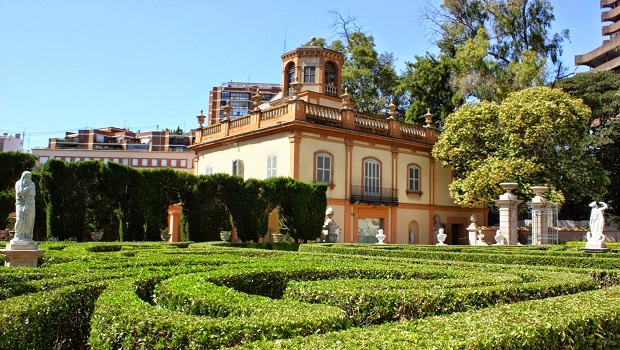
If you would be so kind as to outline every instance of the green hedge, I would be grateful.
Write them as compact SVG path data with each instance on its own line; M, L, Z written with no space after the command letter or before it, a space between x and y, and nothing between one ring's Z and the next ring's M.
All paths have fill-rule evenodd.
M616 332L620 324L620 311L617 306L620 302L620 287L606 289L494 307L484 309L408 321L384 324L379 326L350 329L343 331L287 340L254 342L241 347L247 349L328 349L332 350L347 349L514 349L615 349L620 346L620 333Z
M570 255L549 253L543 254L538 253L530 254L528 250L521 250L517 248L508 248L504 250L491 250L487 251L485 247L460 248L460 251L453 251L449 248L445 250L441 247L417 249L404 248L407 246L389 245L384 246L340 244L308 244L300 247L300 251L308 252L355 255L433 260L454 261L459 261L477 263L487 263L542 266L552 266L572 268L615 269L620 269L620 255L614 254L589 254L581 252L570 253Z
M4 349L75 349L84 348L90 329L89 321L95 301L105 287L105 283L94 283L61 288L53 291L29 294L0 301L0 347Z
M255 313L236 317L217 318L197 317L153 306L141 299L135 291L137 281L126 281L114 285L105 290L97 302L91 321L91 331L89 341L92 348L101 349L133 348L162 349L200 348L217 348L223 346L232 346L245 342L260 339L274 339L296 335L307 335L331 329L343 328L348 323L343 312L336 308L325 306L309 308L303 303L287 304L288 308L286 313L270 312L259 312L269 310L272 306L270 300L265 300L260 307L255 299ZM291 319L291 314L299 315L296 321Z
M547 273L543 280L532 282L515 281L514 276L498 277L491 273L490 276L473 276L457 280L436 280L424 281L414 280L396 281L374 280L293 282L288 284L284 298L336 306L346 311L348 317L352 319L356 325L384 323L382 322L426 317L441 314L457 312L494 305L575 293L596 289L598 285L590 276L566 273Z

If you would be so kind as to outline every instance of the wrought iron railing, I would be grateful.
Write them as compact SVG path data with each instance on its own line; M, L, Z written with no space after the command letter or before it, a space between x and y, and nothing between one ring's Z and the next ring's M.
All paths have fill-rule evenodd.
M398 190L391 188L368 187L353 185L351 189L350 203L355 204L374 204L394 206L398 206Z

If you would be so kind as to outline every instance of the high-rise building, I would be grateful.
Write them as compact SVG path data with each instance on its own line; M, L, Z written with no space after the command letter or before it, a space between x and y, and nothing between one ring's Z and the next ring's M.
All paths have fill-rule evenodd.
M600 7L607 10L601 13L601 22L612 22L602 27L602 35L609 38L604 40L602 45L588 53L581 55L575 55L575 65L585 65L591 67L593 72L600 71L612 71L620 74L620 0L600 0Z
M254 109L254 101L252 98L258 93L261 97L260 102L266 102L270 100L282 90L280 84L258 83L229 82L213 88L209 95L209 99L208 124L212 125L220 120L224 117L224 107L228 105L232 108L230 118L237 118L245 115Z

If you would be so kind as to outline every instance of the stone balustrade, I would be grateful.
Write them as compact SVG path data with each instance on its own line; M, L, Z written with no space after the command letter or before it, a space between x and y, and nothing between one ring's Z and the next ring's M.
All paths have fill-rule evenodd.
M310 103L300 99L292 99L287 102L266 109L254 111L247 115L222 122L211 126L199 128L197 137L196 144L214 141L218 139L294 121L299 121L326 126L356 131L371 134L385 136L431 145L437 142L440 132L433 128L424 127L406 123L393 118L389 119L357 113L350 109L345 108L341 109Z

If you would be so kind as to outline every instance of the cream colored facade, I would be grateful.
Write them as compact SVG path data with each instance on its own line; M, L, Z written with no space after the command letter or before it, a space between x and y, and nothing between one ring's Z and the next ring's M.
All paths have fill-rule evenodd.
M33 149L32 153L37 156L39 162L43 164L51 159L59 159L68 162L73 162L93 160L99 160L103 162L113 162L140 169L153 169L167 167L177 170L194 173L194 154L191 152L171 152L149 151L100 150L78 149Z
M451 171L435 161L430 153L440 133L431 127L420 127L400 122L394 118L385 119L356 112L348 94L340 90L342 57L339 53L314 46L296 49L283 55L283 83L285 94L267 104L257 105L249 115L202 128L197 129L196 142L191 148L196 152L196 174L238 173L241 160L243 177L263 179L272 176L289 176L305 182L325 182L329 184L327 193L328 203L335 211L334 218L342 230L339 242L376 242L376 230L381 227L387 236L385 243L398 243L435 244L435 238L433 227L435 214L439 215L441 224L445 226L449 244L468 244L467 228L471 214L475 214L480 225L487 222L486 208L462 208L454 204L449 196L448 187L451 181Z

